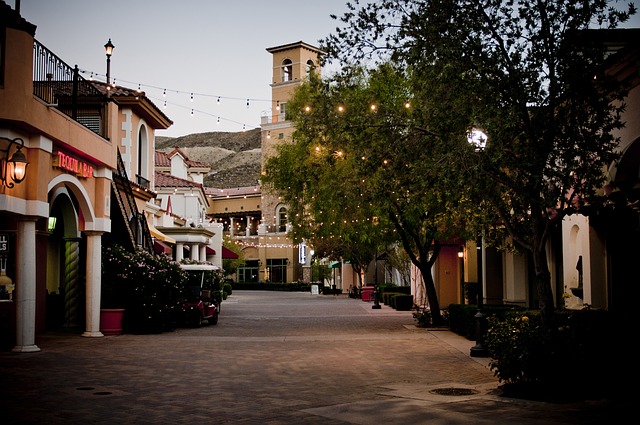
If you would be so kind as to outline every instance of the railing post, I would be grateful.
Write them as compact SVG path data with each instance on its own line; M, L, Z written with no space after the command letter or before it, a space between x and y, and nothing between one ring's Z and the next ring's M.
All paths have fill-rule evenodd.
M79 70L78 65L75 65L73 73L72 99L72 119L77 121L78 115L78 84Z

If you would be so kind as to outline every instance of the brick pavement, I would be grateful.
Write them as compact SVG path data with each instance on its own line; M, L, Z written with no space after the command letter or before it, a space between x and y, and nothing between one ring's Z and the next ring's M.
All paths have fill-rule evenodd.
M416 328L411 312L398 312L386 306L379 310L370 309L372 304L342 296L326 296L301 293L236 291L223 305L218 325L182 329L155 335L129 335L89 338L66 334L40 334L35 341L42 350L38 353L0 353L0 423L5 424L316 424L484 424L503 423L526 424L581 424L611 422L613 415L622 413L603 400L561 405L501 398L497 380L487 366L488 359L470 358L468 350L474 343L447 331L431 331ZM436 394L436 390L446 390L444 395Z

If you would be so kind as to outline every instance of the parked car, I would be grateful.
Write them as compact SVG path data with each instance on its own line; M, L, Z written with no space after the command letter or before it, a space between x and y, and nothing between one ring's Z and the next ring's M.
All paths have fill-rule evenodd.
M220 282L219 271L219 267L209 264L181 264L180 267L188 273L188 282L185 288L185 300L182 305L181 314L181 318L183 323L193 326L200 326L205 321L212 325L217 325L219 316L222 297L222 286Z

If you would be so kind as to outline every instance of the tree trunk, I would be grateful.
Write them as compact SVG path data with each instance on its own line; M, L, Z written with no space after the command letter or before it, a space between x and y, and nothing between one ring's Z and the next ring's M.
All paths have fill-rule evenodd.
M534 252L533 257L535 273L535 282L539 300L539 305L544 323L549 323L552 318L555 311L554 301L551 283L551 275L549 271L546 254L546 250L543 246L543 248Z
M422 264L418 266L422 276L422 279L432 317L432 324L435 326L439 326L443 324L443 320L433 278L431 272L431 265L424 265Z

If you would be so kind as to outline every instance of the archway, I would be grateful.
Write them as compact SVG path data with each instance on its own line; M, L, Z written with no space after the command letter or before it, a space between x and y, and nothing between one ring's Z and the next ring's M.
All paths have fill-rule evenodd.
M92 227L95 220L91 201L85 189L75 177L62 174L52 180L48 187L49 219L46 264L46 328L50 330L63 328L76 329L81 333L86 327L87 292L86 271L87 257L86 240L82 232Z

